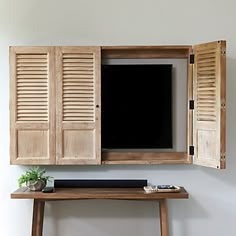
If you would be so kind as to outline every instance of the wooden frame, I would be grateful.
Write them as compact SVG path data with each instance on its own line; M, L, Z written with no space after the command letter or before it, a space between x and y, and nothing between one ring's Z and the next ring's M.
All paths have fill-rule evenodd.
M226 166L226 87L226 41L218 41L210 43L202 44L195 47L189 46L107 46L79 47L75 46L61 47L10 47L10 88L11 92L10 101L10 136L11 142L10 146L11 164L22 164L26 165L39 164L45 165L106 164L197 164L222 169ZM117 152L101 149L101 68L102 60L115 59L187 59L187 80L186 125L187 131L186 150L181 152L131 152ZM206 65L202 62L205 71L214 66L215 82L202 89L210 91L215 89L215 108L215 124L205 124L203 129L195 114L207 108L198 109L198 96L195 90L199 84L208 84L209 78L204 81L198 81L198 62L192 63L189 56L199 47L206 51L209 45L218 48L211 56L215 61L215 65ZM63 60L61 53L64 49L69 55L69 64L78 62L87 63L88 59L93 53L93 59L89 58L90 64L92 71L90 75L94 84L93 104L91 109L89 102L85 101L86 109L81 108L82 99L76 105L78 95L88 92L77 92L83 90L91 90L90 85L81 85L81 66L76 66L63 73L63 63L68 59L68 55ZM32 107L35 91L39 93L48 93L48 106L44 104L36 104L36 107ZM17 97L21 93L26 97L33 97L32 101L28 101L22 106L17 103ZM214 135L207 132L202 137L197 132L206 128L216 132L216 139L212 142ZM70 105L62 101L64 85L70 97ZM193 110L189 106L189 100L196 99L197 108ZM37 64L43 64L43 68L31 69L32 61ZM79 117L79 112L81 117L87 114L88 120L75 120L74 116ZM71 120L63 122L62 115L71 116ZM42 116L46 116L41 120L35 121L35 116ZM28 148L28 141L33 143L35 147ZM43 83L41 79L41 70L44 70ZM190 152L190 147L195 148L195 153ZM26 119L17 119L24 114ZM88 113L93 114L92 123L90 117ZM47 55L47 64L45 58L41 55ZM40 155L34 155L37 149ZM27 64L16 64L20 61ZM64 104L67 110L64 115ZM17 53L21 59L17 61ZM83 80L87 79L83 72ZM69 151L64 155L65 148ZM27 120L30 115L30 124ZM17 136L20 129L20 138ZM63 82L64 78L70 78ZM63 136L67 143L63 142ZM16 72L18 67L20 73ZM38 82L42 84L37 87ZM21 148L19 156L19 145ZM43 105L44 110L40 110ZM211 105L207 106L212 109ZM212 49L208 53L212 53ZM26 69L20 67L28 67Z
M102 47L102 60L111 59L143 59L158 58L156 59L165 58L185 59L188 61L187 76L187 100L192 99L192 66L190 63L190 55L192 52L192 46L112 46L108 47ZM146 152L142 151L138 152L122 152L106 151L102 152L102 163L105 164L192 164L192 158L189 154L188 150L185 152ZM188 114L186 114L187 118L187 142L186 146L188 148L192 143L192 112L187 108Z

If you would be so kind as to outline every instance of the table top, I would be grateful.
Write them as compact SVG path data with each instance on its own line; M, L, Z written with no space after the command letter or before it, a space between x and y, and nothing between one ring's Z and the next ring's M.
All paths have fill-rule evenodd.
M185 199L189 197L188 192L182 187L180 188L180 192L163 192L147 193L141 188L56 188L54 193L44 193L40 191L30 191L27 187L23 187L18 189L11 194L11 199L35 199L48 201L53 200L65 200L100 199L105 199L128 200L150 200L173 199Z

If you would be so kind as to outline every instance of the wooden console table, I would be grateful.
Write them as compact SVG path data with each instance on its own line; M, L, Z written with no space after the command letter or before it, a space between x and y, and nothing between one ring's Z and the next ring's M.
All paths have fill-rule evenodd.
M43 229L44 209L46 201L67 200L97 199L103 199L126 200L136 200L151 201L155 201L159 202L160 220L161 236L168 236L168 218L167 203L167 199L185 199L189 197L187 192L182 186L180 192L176 193L153 193L149 194L145 193L143 189L139 188L75 188L57 188L55 192L53 193L31 192L25 187L17 190L11 194L11 199L33 199L33 206L32 229L32 236L42 236Z

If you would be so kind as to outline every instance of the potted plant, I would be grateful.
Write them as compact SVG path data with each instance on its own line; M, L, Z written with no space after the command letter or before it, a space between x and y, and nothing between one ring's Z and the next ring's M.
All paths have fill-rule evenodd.
M46 176L45 174L46 170L39 167L32 167L32 168L28 170L23 174L19 177L18 181L19 187L22 187L23 183L24 184L32 191L40 191L46 186L47 182L51 177L52 176Z

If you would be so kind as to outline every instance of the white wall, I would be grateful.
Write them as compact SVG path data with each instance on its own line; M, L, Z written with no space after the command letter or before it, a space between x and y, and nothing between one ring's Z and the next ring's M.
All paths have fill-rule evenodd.
M176 1L144 0L121 0L117 1L105 0L96 1L88 0L0 0L0 130L0 236L31 236L31 224L32 204L31 200L10 200L10 193L17 188L17 179L26 167L9 165L9 82L8 45L159 45L172 44L189 45L221 39L227 39L227 169L221 171L202 167L181 165L125 166L95 166L47 167L48 173L58 178L146 178L153 183L170 183L185 186L191 195L189 200L169 200L170 235L179 236L194 236L205 235L212 236L235 235L236 203L236 161L235 156L236 148L236 107L234 102L236 98L236 83L235 79L236 71L236 35L234 31L236 19L236 2L232 0L200 0L196 1L182 0ZM155 203L91 200L92 201L46 203L44 235L57 236L94 235L98 236L143 235L158 235L158 209Z

